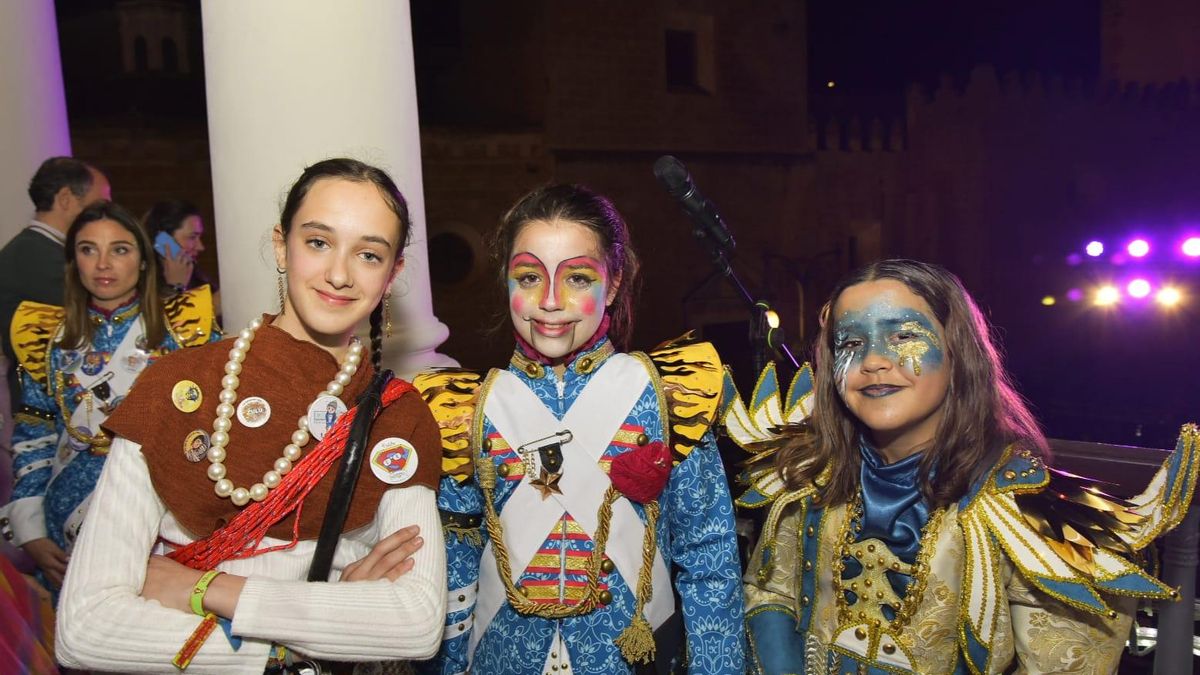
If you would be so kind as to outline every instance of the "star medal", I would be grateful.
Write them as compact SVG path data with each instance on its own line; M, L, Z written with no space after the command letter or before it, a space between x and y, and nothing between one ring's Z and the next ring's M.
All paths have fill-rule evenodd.
M375 476L385 483L395 485L403 483L411 478L415 474L418 464L418 458L414 446L407 440L395 437L388 437L375 444L370 455L370 467Z
M271 415L271 408L269 403L265 398L255 396L246 398L239 403L236 409L236 414L239 421L245 426L251 428L255 428L263 426L269 419Z
M538 478L531 481L530 485L535 488L540 492L543 501L548 498L553 494L563 494L558 485L563 473L557 472L550 472L543 467Z
M347 411L347 406L340 398L330 395L320 395L308 408L306 419L309 433L319 443L334 425L339 417Z

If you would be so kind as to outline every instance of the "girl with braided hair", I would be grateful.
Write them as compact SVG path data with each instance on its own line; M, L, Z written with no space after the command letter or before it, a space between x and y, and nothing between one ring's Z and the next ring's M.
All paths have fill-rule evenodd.
M330 582L306 580L323 520L358 399L378 370L388 288L401 267L410 226L406 202L386 172L353 159L328 159L307 168L289 192L273 237L282 306L279 315L257 318L232 341L195 349L150 368L106 426L114 438L108 463L100 480L64 586L57 636L58 660L74 667L135 672L253 673L294 671L301 658L353 661L395 660L430 656L440 642L445 605L445 561L442 546L420 546L438 527L435 490L440 470L440 438L430 411L409 383L391 379L382 393L382 407L365 445L365 456L334 557ZM372 330L369 358L353 331L367 316ZM325 421L330 405L343 413L331 428Z

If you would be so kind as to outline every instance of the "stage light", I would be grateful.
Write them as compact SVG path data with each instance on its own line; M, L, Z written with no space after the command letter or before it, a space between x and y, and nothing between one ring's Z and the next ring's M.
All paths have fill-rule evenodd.
M1136 258L1140 258L1146 256L1150 250L1150 244L1144 239L1139 238L1132 241L1127 245L1127 250L1130 255Z
M1173 307L1179 304L1182 300L1182 292L1177 288L1168 286L1160 289L1154 297L1157 303L1165 307Z
M835 81L830 80L832 81L827 81L826 86L831 89L836 87L836 85Z
M1097 289L1094 300L1094 305L1104 307L1116 305L1120 299L1120 292L1115 286L1107 285Z
M1045 295L1041 300L1041 304L1048 307L1056 304L1056 298L1052 295Z
M767 324L771 329L775 329L779 328L781 322L778 314L773 310L766 310L764 314Z
M1148 296L1152 290L1150 282L1145 279L1138 278L1129 282L1127 286L1127 292L1131 297L1140 299Z
M1088 256L1094 257L1098 257L1104 253L1104 247L1103 243L1097 240L1093 240L1086 245L1085 251Z
M1082 290L1078 288L1073 288L1067 291L1066 296L1067 300L1071 302L1078 302L1084 299L1084 294Z
M1189 257L1200 257L1200 237L1193 236L1188 238L1182 243L1181 248L1182 253Z

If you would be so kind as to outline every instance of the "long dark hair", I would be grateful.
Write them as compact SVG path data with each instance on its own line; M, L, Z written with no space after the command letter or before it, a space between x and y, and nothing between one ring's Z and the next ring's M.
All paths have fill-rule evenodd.
M401 258L411 236L411 223L407 202L390 176L380 168L350 158L334 158L321 161L307 167L288 192L281 210L280 224L285 242L293 224L294 217L314 184L323 179L337 179L374 185L389 208L396 216L400 225L400 235L396 258ZM369 318L372 363L377 370L381 367L382 347L383 300L381 300L373 309Z
M620 279L616 294L608 309L609 323L608 335L618 349L627 350L633 327L632 307L638 283L639 260L632 246L628 225L610 200L584 186L572 184L556 184L538 188L519 199L502 218L492 241L492 254L499 271L500 287L506 289L507 264L515 239L524 226L535 221L551 222L558 220L580 224L596 234L601 244L610 280Z
M890 260L872 263L850 274L835 287L823 309L821 327L814 349L815 381L814 411L807 423L808 429L780 451L776 466L790 488L813 483L827 466L833 472L823 490L828 504L846 503L857 488L861 461L858 449L859 436L867 431L844 404L838 392L833 371L835 334L830 315L843 291L857 284L885 279L899 281L924 300L943 327L950 377L943 414L930 449L922 456L920 485L923 496L933 507L949 504L964 496L975 479L988 469L1005 446L1013 442L1042 457L1049 456L1046 442L1039 425L1005 370L988 322L957 277L940 266L909 260ZM936 468L936 484L932 479Z
M70 349L78 349L90 344L94 335L94 324L89 320L88 307L91 296L82 283L76 258L76 242L81 229L92 222L109 220L117 223L132 234L138 248L141 261L137 288L147 344L152 348L161 344L166 337L167 331L159 285L158 260L154 254L150 237L141 224L124 208L114 202L103 202L85 208L72 223L67 231L64 248L66 260L64 298L65 309L64 330L61 344Z

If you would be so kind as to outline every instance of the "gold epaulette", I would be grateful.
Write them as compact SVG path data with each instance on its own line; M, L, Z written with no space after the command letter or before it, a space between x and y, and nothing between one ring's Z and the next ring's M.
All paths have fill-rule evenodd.
M461 483L473 476L471 432L480 387L484 376L478 372L462 369L440 369L420 373L413 379L413 383L429 406L438 424L443 446L442 475Z
M10 329L10 339L18 363L43 389L48 387L49 354L52 341L59 330L65 318L65 311L62 307L29 301L23 301L15 310Z
M718 353L710 343L694 341L691 332L677 339L663 343L647 354L657 374L666 409L674 465L683 461L714 423L721 403L723 368Z
M181 347L190 347L202 345L208 342L212 331L217 330L211 289L207 284L169 297L164 303L164 313L167 320L168 329L175 340Z

